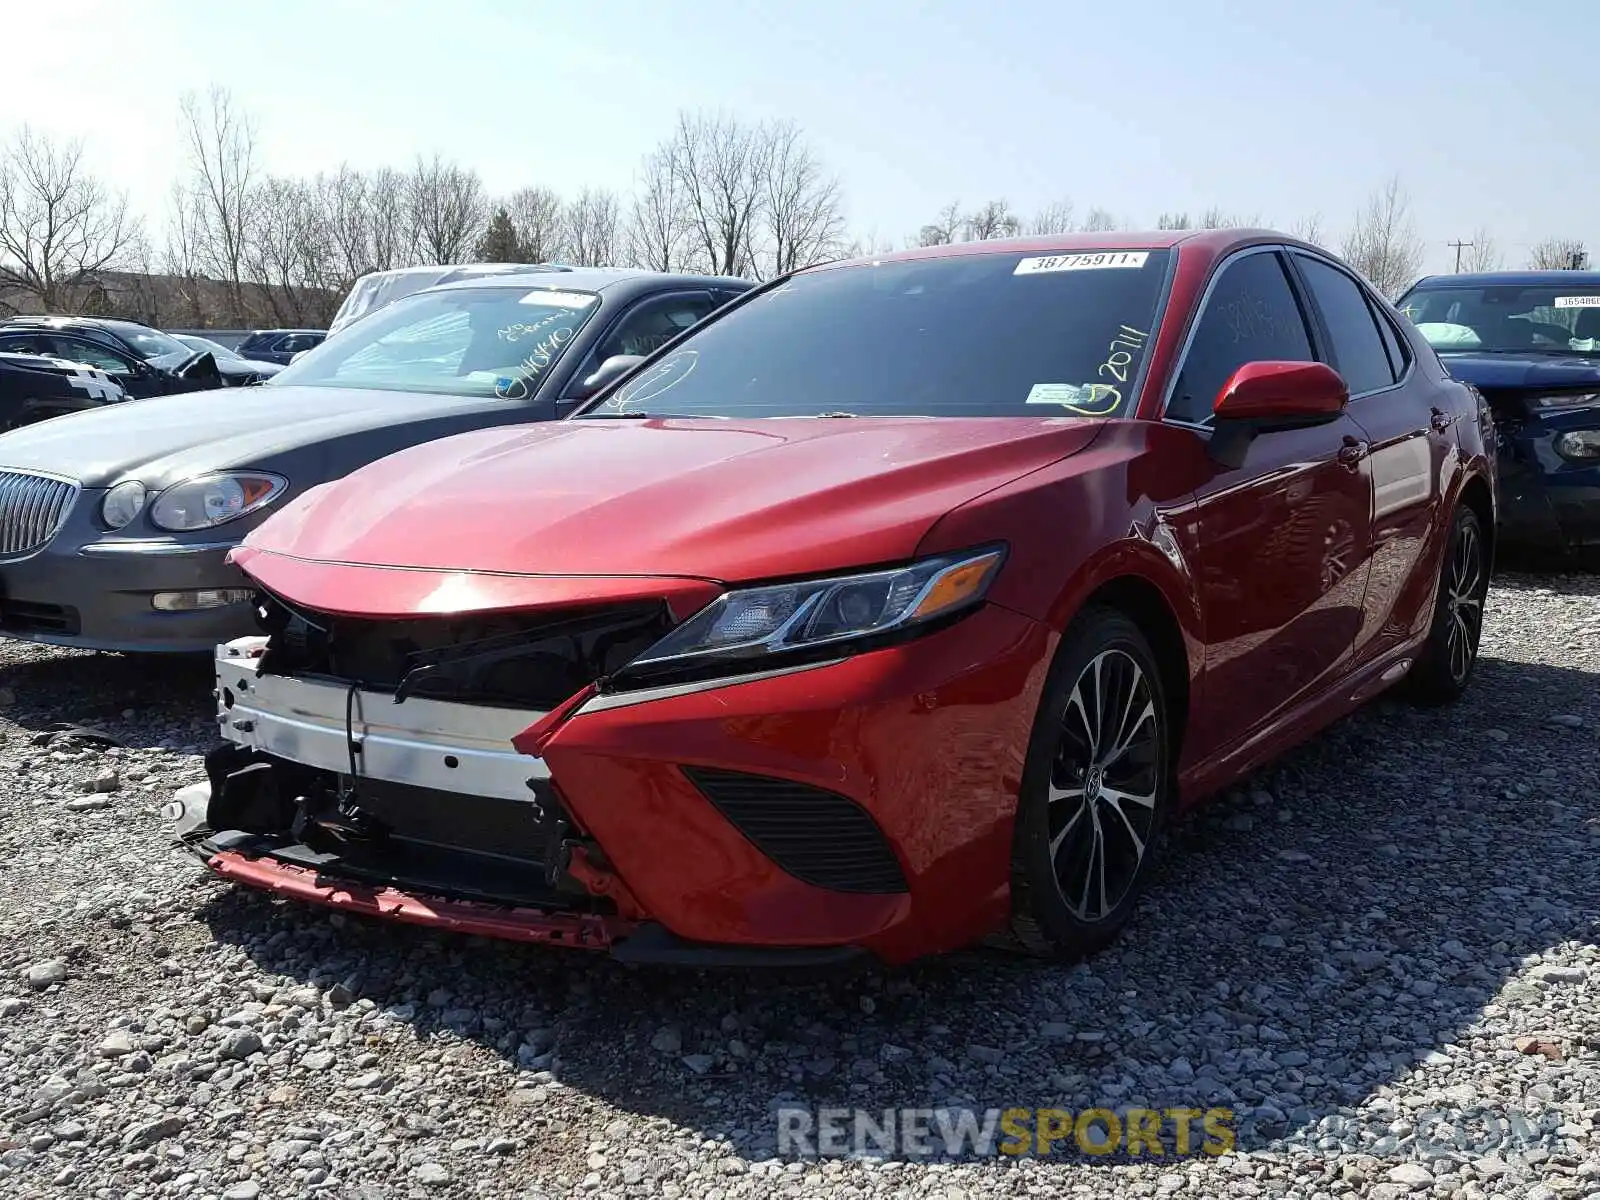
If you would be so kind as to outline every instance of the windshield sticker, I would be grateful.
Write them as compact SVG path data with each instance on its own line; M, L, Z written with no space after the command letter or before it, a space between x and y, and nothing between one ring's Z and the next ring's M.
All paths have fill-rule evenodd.
M1023 275L1078 270L1109 269L1138 269L1144 266L1148 257L1148 251L1107 252L1082 253L1025 258L1019 261L1012 274Z
M698 363L699 351L685 349L672 354L629 383L614 399L617 411L629 411L631 406L644 404L658 397L688 376Z
M581 293L559 291L548 289L541 289L528 292L519 302L530 305L544 305L572 309L586 308L595 301L595 297Z
M1097 383L1081 385L1054 383L1043 383L1032 386L1024 403L1059 406L1081 415L1102 416L1114 410L1121 402L1121 392L1114 387Z
M1113 340L1108 344L1109 356L1097 369L1097 375L1113 379L1119 383L1126 383L1137 361L1134 356L1141 353L1145 347L1148 335L1124 324L1119 329Z
M1573 296L1559 296L1554 299L1554 308L1587 308L1600 307L1600 294Z

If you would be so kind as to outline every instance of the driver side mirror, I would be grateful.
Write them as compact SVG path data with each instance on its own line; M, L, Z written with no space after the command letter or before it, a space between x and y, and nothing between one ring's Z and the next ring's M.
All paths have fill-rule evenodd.
M1242 466L1250 443L1259 435L1332 423L1344 412L1349 397L1348 386L1338 372L1324 363L1301 361L1255 361L1240 366L1219 391L1213 406L1213 432L1208 449L1213 459L1234 470Z
M637 355L614 355L605 359L596 371L583 380L569 394L568 399L586 400L644 361L644 357Z

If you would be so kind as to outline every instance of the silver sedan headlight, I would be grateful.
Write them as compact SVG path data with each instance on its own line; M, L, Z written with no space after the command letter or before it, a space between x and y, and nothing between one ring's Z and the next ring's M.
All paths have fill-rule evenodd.
M234 471L203 475L169 487L156 497L150 508L150 520L159 528L172 532L184 532L214 527L255 512L275 501L288 487L288 480L270 473L250 471Z
M147 490L142 482L135 480L126 480L109 489L102 501L101 518L111 530L121 529L136 519L143 510L147 500Z

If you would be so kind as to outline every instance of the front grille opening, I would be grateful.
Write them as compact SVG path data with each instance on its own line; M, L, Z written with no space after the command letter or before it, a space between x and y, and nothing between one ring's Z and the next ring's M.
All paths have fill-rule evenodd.
M78 494L77 486L57 479L20 472L0 470L0 558L14 557L31 553L47 545L64 525Z
M17 633L44 633L75 637L80 631L79 611L72 607L0 598L0 630Z
M616 671L659 640L674 624L664 601L491 615L421 617L392 620L347 617L290 607L272 596L258 597L258 612L271 640L259 668L262 672L356 683L367 690L394 692L404 685L405 695L489 706L549 710L590 684Z
M704 767L683 767L684 773L718 811L761 851L792 876L813 886L846 893L891 894L907 892L908 884L891 846L871 816L853 800L836 793L787 780Z
M248 851L318 871L323 877L416 891L451 899L597 913L615 912L614 902L588 893L562 875L552 884L547 868L569 821L552 786L543 782L525 801L457 794L381 780L359 779L349 809L338 806L349 780L337 774L225 746L207 763L213 789L206 825L226 839L236 830ZM298 829L297 814L309 817Z

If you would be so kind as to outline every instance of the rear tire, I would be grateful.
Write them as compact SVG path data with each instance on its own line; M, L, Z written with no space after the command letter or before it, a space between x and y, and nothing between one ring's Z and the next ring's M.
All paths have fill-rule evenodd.
M1477 661L1489 576L1484 532L1479 517L1471 507L1463 504L1456 510L1441 565L1434 612L1429 634L1402 687L1405 697L1418 705L1430 707L1450 704L1464 694Z
M1048 677L1030 738L1016 815L1011 874L1011 934L1016 948L1032 954L1071 960L1094 954L1112 942L1131 915L1151 871L1165 826L1171 790L1169 716L1161 673L1147 639L1133 620L1111 608L1090 608L1067 629Z

